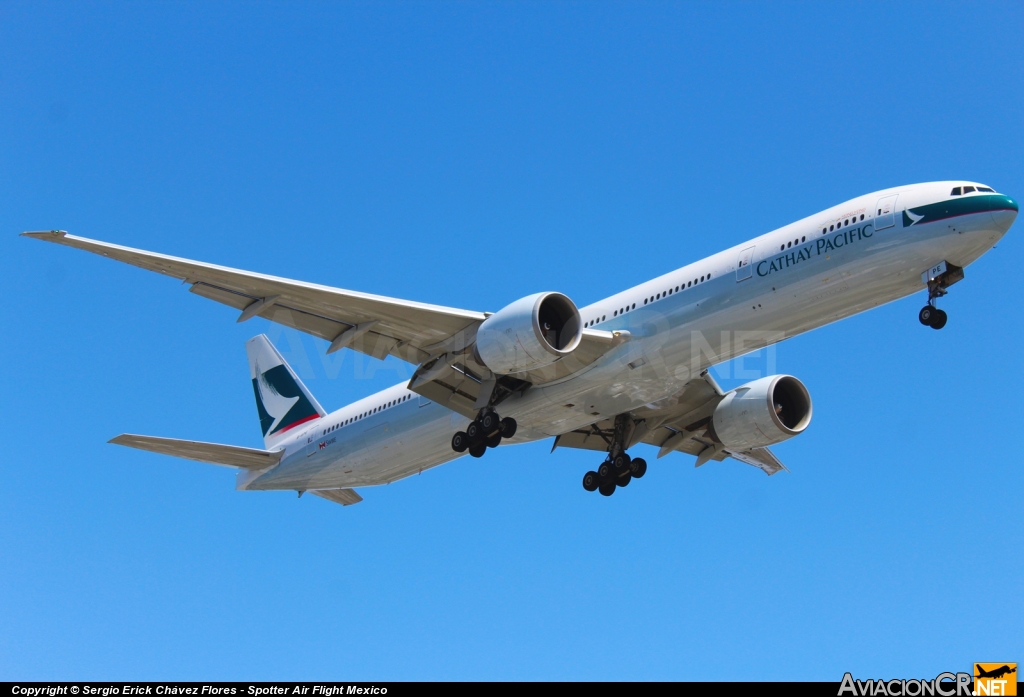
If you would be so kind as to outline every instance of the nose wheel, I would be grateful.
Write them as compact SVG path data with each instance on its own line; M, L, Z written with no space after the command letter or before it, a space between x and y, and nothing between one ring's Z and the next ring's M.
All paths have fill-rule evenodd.
M452 438L451 447L456 453L463 453L468 450L470 455L477 458L482 457L488 448L498 447L502 439L512 438L515 434L517 429L517 422L510 417L502 418L493 410L488 410L481 413L465 430L455 433Z
M919 320L921 324L937 330L943 328L946 324L948 318L946 312L929 304L920 310L919 315Z

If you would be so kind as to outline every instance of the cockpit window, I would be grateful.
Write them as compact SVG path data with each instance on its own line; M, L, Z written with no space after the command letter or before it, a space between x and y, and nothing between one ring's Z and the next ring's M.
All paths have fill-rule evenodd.
M994 189L990 188L991 187L978 186L977 189L979 192L983 192L994 193Z
M973 186L967 186L963 187L963 193L965 194L970 193L975 191L975 187Z
M951 192L952 197L953 196L957 196L961 195L962 191L961 187L954 187Z

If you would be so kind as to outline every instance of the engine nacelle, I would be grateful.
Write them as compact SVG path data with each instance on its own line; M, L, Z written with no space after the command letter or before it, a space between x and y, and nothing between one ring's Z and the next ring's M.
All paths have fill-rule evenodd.
M812 402L808 391L801 381L794 377L786 375L773 375L753 381L727 393L715 409L712 419L713 436L728 448L740 451L767 446L784 441L804 431L811 421L812 413Z
M526 297L514 302L486 319L477 330L476 359L496 374L510 374L544 367L569 354L579 345L582 335L582 320L574 303L565 295L553 292L545 292Z

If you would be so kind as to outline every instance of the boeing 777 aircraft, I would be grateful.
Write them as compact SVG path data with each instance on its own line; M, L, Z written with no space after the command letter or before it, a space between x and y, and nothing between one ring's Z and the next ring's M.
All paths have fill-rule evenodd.
M392 355L417 366L412 379L328 414L263 334L250 340L246 347L265 450L124 433L111 443L237 468L237 489L307 491L345 506L362 500L355 488L389 483L468 454L480 458L488 448L554 437L554 446L605 452L604 461L583 476L583 488L608 496L646 473L647 462L626 452L640 442L658 447L658 457L677 451L696 456L696 466L730 457L773 475L785 467L768 448L805 431L812 418L812 401L804 383L789 375L767 376L724 393L707 372L712 365L908 295L927 291L927 302L918 315L922 325L941 330L948 318L935 302L964 276L964 268L996 244L1018 216L1018 202L976 182L948 181L903 186L861 196L584 307L558 292L542 292L520 299L493 313L442 307L257 274L76 237L59 230L22 233L29 237L77 248L183 280L193 293L242 310L238 322L259 316L330 341L327 353L347 348L381 359Z

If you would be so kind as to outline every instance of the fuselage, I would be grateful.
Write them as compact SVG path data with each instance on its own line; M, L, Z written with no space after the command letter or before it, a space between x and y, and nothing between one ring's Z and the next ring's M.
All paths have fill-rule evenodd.
M965 268L997 243L1017 217L1017 202L975 182L947 181L892 188L855 198L579 309L586 328L629 331L629 339L599 359L556 381L533 387L502 402L501 415L515 417L520 429L510 443L521 443L555 436L641 407L672 399L690 379L709 367L835 321L925 289L922 274L941 260ZM250 489L307 489L366 486L389 483L462 456L451 449L451 434L466 427L467 418L410 391L403 382L314 421L286 442L282 463L268 472L241 472L238 487Z

